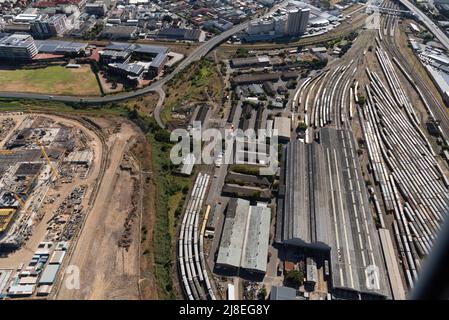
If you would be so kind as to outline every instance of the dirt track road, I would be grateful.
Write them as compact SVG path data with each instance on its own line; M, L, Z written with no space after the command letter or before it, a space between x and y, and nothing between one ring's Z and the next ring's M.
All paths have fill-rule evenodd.
M66 289L63 280L56 299L139 299L137 282L139 277L138 250L138 223L133 224L132 233L135 238L128 251L118 246L118 242L123 230L123 226L129 207L133 190L133 180L129 172L120 170L120 165L124 154L131 145L132 138L136 133L129 123L124 122L120 132L109 137L108 145L110 149L108 165L95 203L87 218L84 229L78 240L76 248L71 258L70 265L78 266L80 271L80 289Z

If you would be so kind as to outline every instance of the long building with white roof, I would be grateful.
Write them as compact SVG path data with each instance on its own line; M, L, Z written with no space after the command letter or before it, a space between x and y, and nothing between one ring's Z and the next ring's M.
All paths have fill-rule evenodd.
M265 274L267 266L270 222L271 218L271 211L266 203L259 203L251 206L248 200L232 198L229 203L217 258L216 263L216 269L236 271L241 269L247 272L258 274Z

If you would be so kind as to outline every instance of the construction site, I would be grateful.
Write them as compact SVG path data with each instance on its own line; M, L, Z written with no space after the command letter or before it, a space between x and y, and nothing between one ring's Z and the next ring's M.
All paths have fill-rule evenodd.
M85 117L73 117L26 112L0 114L2 126L0 145L0 298L34 297L43 298L113 298L138 298L139 255L140 209L141 185L137 162L130 152L140 131L129 123L115 120L95 120ZM65 268L76 265L81 275L79 280L81 291L64 285ZM101 279L112 273L120 277L122 281L115 281L116 291L109 287L110 283ZM113 193L118 201L113 203L107 200ZM102 254L93 247L101 244ZM122 291L123 286L129 288L126 293ZM116 256L120 256L120 261L115 262ZM121 269L115 263L126 267ZM97 264L93 269L91 263Z

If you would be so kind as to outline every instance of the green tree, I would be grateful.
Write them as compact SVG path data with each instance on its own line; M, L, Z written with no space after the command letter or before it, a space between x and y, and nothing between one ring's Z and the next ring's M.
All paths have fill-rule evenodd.
M267 290L264 284L260 289L258 293L258 299L261 300L265 300L267 294Z
M288 286L292 287L297 288L303 284L304 277L303 273L298 270L294 269L287 272L284 277L284 283Z

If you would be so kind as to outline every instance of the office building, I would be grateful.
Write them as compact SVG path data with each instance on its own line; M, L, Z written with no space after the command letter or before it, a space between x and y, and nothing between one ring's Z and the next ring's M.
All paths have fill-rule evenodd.
M31 59L38 53L38 49L32 36L25 34L13 34L0 39L0 59L15 60L27 60Z
M288 12L286 27L285 31L286 35L293 36L295 36L303 34L306 30L309 18L310 13L310 9L307 8L303 9L294 9Z
M67 17L63 14L59 14L52 16L44 15L30 23L32 35L38 38L46 38L54 36L60 36L64 34L68 29Z

